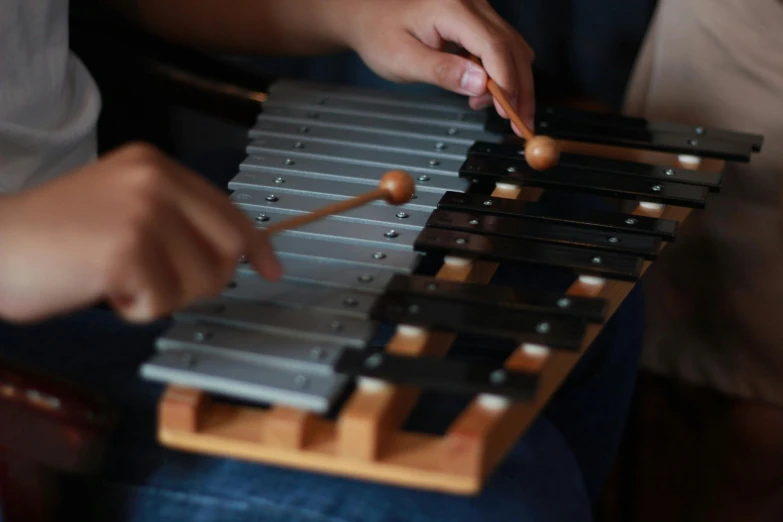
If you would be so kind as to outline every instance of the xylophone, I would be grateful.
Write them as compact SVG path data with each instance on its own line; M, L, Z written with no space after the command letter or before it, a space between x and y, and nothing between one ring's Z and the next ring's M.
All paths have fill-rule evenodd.
M535 131L557 139L562 151L558 166L541 172L526 164L523 145L509 133L507 122L468 108L464 98L409 95L285 80L271 85L256 125L251 130L247 156L229 186L232 200L263 228L372 190L387 170L404 170L416 180L416 192L408 203L397 207L378 201L277 234L272 241L286 271L282 282L266 282L240 261L234 280L218 298L201 302L178 314L172 327L159 339L155 355L141 367L143 377L169 384L159 406L159 439L164 445L185 450L456 494L475 494L539 412L666 244L675 240L680 222L720 192L722 164L727 161L748 161L762 146L761 136L549 106L538 107ZM525 275L519 284L495 284L492 278L499 266ZM437 428L417 429L416 422L443 413ZM449 407L426 408L444 397L454 397Z

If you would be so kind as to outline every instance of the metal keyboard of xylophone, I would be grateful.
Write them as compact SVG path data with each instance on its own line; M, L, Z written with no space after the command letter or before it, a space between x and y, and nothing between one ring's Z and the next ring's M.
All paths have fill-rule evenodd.
M539 107L535 130L559 139L563 149L558 166L539 173L525 164L524 149L493 116L470 110L463 98L403 95L357 88L282 81L272 85L256 125L250 131L246 158L230 185L232 200L262 227L368 192L388 169L406 170L417 180L415 198L398 208L379 201L276 235L272 243L286 270L282 282L268 283L241 262L232 282L218 298L201 302L177 314L173 325L158 341L156 354L141 367L144 378L171 384L160 403L160 440L171 447L453 493L474 494L534 418L667 242L675 241L679 225L692 209L701 209L721 190L721 169L724 161L748 161L762 146L761 136L552 107ZM420 433L406 424L424 393L458 394L468 400L439 433ZM499 265L526 274L518 285L494 284L492 278ZM475 342L480 356L461 357L454 343L462 338L462 344Z

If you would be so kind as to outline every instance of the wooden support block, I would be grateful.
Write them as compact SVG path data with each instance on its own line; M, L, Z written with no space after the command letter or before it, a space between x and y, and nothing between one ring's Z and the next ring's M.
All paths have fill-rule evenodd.
M276 407L267 416L266 421L263 426L262 438L264 443L276 446L292 449L303 449L307 442L309 431L313 423L314 415L294 408Z
M197 432L200 428L200 420L203 412L209 400L204 392L198 390L176 386L169 386L166 391L160 405L159 414L161 422L164 418L166 423L169 427L181 431Z

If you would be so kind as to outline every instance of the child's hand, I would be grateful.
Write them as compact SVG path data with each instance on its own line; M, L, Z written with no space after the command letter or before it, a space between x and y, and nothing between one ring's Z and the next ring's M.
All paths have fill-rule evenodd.
M264 235L256 231L250 219L234 206L224 194L148 145L130 145L110 154L100 161L32 190L0 200L0 317L14 321L35 321L107 299L126 320L149 321L163 317L196 300L218 294L230 280L242 254L263 275L271 279L280 278L281 269Z
M389 80L401 82L424 82L437 85L451 91L471 96L470 105L476 109L488 106L492 101L486 87L487 73L505 92L525 122L532 128L534 115L534 88L532 74L533 52L521 36L493 10L486 0L345 0L334 5L346 6L343 18L347 30L344 36L347 42L376 73ZM481 59L486 72L466 58L445 52L446 43L456 44ZM502 116L507 116L496 102L495 107Z

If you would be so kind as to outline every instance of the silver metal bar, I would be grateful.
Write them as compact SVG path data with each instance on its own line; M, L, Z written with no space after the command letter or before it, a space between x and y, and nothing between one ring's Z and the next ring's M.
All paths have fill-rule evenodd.
M336 199L313 196L308 196L262 191L242 191L231 194L231 199L239 206L249 211L260 213L275 213L295 215L308 214L318 210L327 205L335 203ZM426 211L405 209L387 204L384 205L367 205L341 213L331 215L329 220L382 225L390 227L417 230L421 230L426 224L431 212Z
M467 112L474 111L469 107L467 98L444 90L437 94L410 93L380 89L332 84L305 82L287 79L278 81L269 86L268 94L276 96L279 92L298 91L312 93L316 95L325 95L350 99L359 99L417 108L424 108L461 110Z
M421 123L436 123L455 126L466 129L483 130L487 119L483 113L418 107L410 107L400 104L393 105L381 103L375 100L350 99L326 95L314 96L310 93L304 93L300 91L280 91L267 99L266 105L285 105L301 107L306 109L356 115L368 114L383 118Z
M199 389L220 395L252 401L283 405L320 413L326 412L344 390L348 379L338 375L326 375L288 371L280 368L248 363L244 360L238 360L215 353L206 353L184 350L169 350L158 352L141 367L141 375L145 379Z
M295 237L318 238L332 241L331 249L343 249L343 243L372 246L377 249L411 251L420 231L395 227L335 220L332 216L322 220L306 224L294 229L282 231L274 236L273 241L278 237L290 236ZM266 211L261 214L255 211L243 208L244 211L254 218L257 226L263 228L291 217L290 215Z
M240 166L240 171L253 173L270 172L282 175L297 174L301 176L358 183L365 183L376 188L381 177L390 169L376 166L359 165L346 162L341 157L325 157L311 158L291 155L274 151L270 151L262 153L252 153ZM461 178L455 175L443 176L434 176L427 174L414 176L417 194L424 192L433 192L440 195L449 190L463 192L467 191L470 184L469 180ZM229 188L234 188L230 183Z
M430 158L440 158L464 161L467 156L470 145L460 143L448 143L442 140L426 140L404 136L392 136L349 129L318 127L310 127L307 132L301 132L301 125L289 122L267 121L261 117L253 128L254 137L283 137L298 141L305 139L309 141L338 145L347 144L369 148L376 150L384 150L424 155Z
M419 155L375 150L347 145L332 145L302 140L298 141L279 137L259 137L251 142L246 149L248 154L283 153L291 157L305 157L317 159L327 157L337 158L346 163L381 167L389 169L403 169L416 173L420 179L422 175L429 176L437 175L457 177L464 160L459 160L428 158Z
M300 371L332 375L332 366L339 355L345 349L341 344L315 343L268 333L230 327L224 325L195 322L177 322L156 340L156 348L162 351L184 349L193 352L208 353L217 352L238 360L244 360L251 364L260 364L292 371Z
M379 267L368 266L363 264L334 261L326 261L321 259L292 257L279 255L284 274L282 279L286 281L299 282L344 289L353 289L375 294L383 293L392 278L397 271ZM256 274L255 270L248 264L241 264L237 269L238 274ZM410 273L406 270L401 271L405 273Z
M305 109L300 107L271 104L264 104L263 112L259 115L259 119L294 122L301 125L304 133L308 127L315 126L337 127L384 134L415 137L430 140L446 140L458 143L472 144L476 141L498 141L501 137L491 132L435 124L431 122L423 123L415 123L393 120L384 120L368 115L352 115ZM252 139L254 130L250 129L250 136Z
M289 257L336 262L342 262L358 267L365 266L365 270L374 269L385 269L403 273L407 273L415 269L421 259L421 254L411 251L397 250L350 243L337 244L327 238L313 237L299 237L288 235L276 235L272 240L272 245L276 253L283 261Z
M210 300L195 304L177 313L174 318L178 320L202 321L267 332L314 342L325 342L338 343L359 348L363 347L373 338L377 325L371 322L342 315L305 309L281 307L273 304L221 298Z
M375 189L377 185L377 179L375 186L368 183L357 183L311 177L295 174L288 174L280 175L275 173L259 170L255 172L241 172L236 175L229 184L229 188L240 194L267 191L277 194L304 196L316 196L338 200L353 198ZM394 208L405 211L409 210L424 211L430 214L437 206L442 194L421 191L409 202ZM388 206L387 202L378 201L368 204L372 206Z
M287 281L271 282L264 279L257 275L244 275L240 273L233 279L232 284L221 293L225 297L270 303L293 308L308 308L356 318L368 318L370 311L378 295L360 291Z

